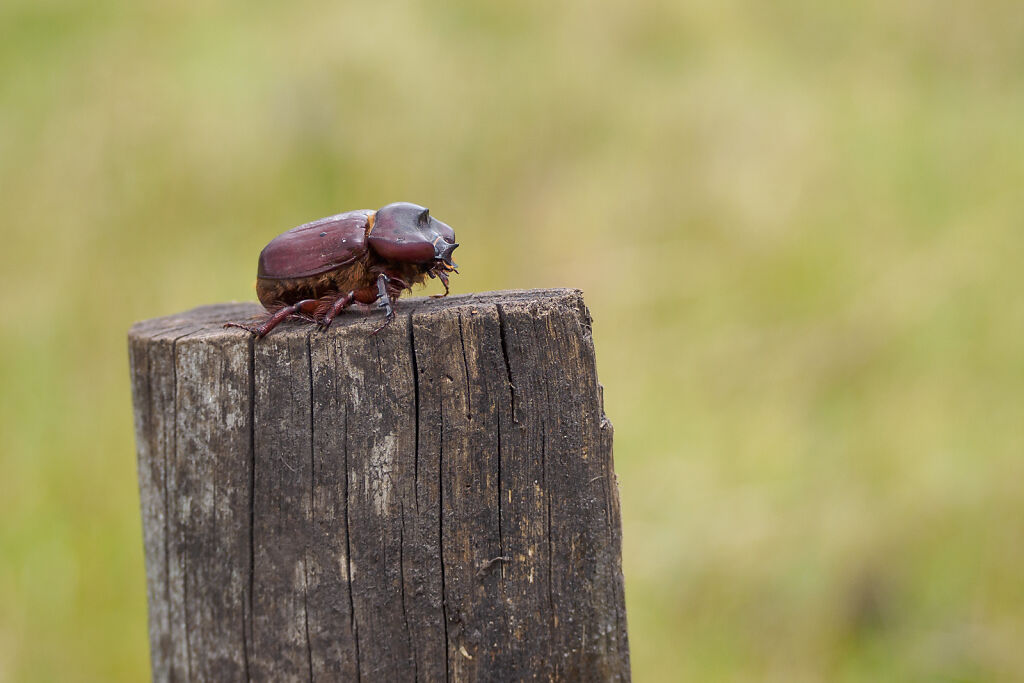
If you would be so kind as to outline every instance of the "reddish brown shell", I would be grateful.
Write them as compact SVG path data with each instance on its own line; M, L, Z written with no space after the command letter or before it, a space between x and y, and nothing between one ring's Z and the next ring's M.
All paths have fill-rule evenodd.
M427 264L433 262L441 252L438 251L438 239L454 244L454 231L447 225L430 216L428 208L407 202L398 202L381 207L376 214L374 227L369 233L367 238L370 248L384 259L398 262Z
M295 227L271 240L261 252L258 264L258 279L289 279L305 277L327 272L355 262L367 253L366 230L368 219L375 212L368 210L357 210L334 215Z

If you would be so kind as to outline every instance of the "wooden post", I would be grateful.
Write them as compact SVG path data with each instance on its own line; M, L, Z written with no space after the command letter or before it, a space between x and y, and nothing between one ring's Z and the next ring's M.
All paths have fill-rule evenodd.
M400 300L394 323L372 336L381 318L345 312L326 333L310 325L284 324L261 341L221 324L260 312L255 304L214 305L134 325L129 335L147 575L153 675L156 681L412 680L628 680L630 675L621 565L620 513L612 457L612 429L604 414L596 375L589 314L577 290L536 290Z

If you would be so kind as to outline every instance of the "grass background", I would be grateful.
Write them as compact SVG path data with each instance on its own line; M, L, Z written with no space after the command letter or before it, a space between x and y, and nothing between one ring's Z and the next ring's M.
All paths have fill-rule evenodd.
M211 302L252 298L256 254L269 238L293 225L334 212L404 200L422 203L459 231L461 271L454 292L523 287L580 286L594 315L599 369L613 423L624 520L628 617L637 681L1007 680L1024 675L1024 442L1020 411L1024 390L1024 225L1024 6L1018 0L932 3L719 0L606 2L427 3L414 0L338 3L7 0L0 5L0 544L0 681L138 681L148 674L144 579L125 338L131 322Z

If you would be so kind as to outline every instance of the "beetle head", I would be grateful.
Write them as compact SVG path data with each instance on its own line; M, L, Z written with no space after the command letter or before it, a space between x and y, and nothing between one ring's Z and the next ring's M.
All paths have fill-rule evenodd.
M445 264L447 270L456 268L452 260L452 253L458 245L455 241L455 233L448 225L430 216L428 209L418 205L402 202L387 205L377 211L367 239L371 248L382 258L396 262L426 264L437 262Z

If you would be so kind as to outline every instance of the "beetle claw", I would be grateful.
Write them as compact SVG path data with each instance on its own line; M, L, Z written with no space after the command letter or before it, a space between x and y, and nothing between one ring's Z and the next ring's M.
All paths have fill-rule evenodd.
M393 309L389 306L383 323L372 332L372 335L375 335L388 326L394 320L395 316Z
M372 334L375 335L389 325L395 317L394 307L390 296L385 293L381 295L376 304L376 307L384 310L385 314L385 318L383 323L379 327L374 330Z
M260 337L259 329L253 326L241 323L229 322L223 325L224 328L237 328L245 330Z

